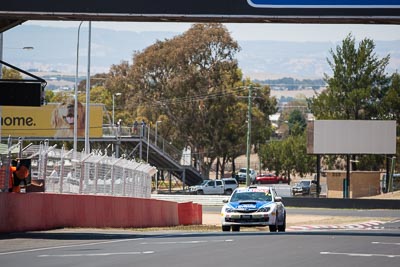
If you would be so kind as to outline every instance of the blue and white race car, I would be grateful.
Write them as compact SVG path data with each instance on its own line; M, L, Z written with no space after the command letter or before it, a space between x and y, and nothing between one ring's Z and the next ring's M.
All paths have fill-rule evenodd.
M224 201L226 204L222 207L221 214L222 231L240 231L240 227L269 226L269 230L272 232L284 232L286 228L286 211L282 202L282 198L278 196L274 188L262 186L252 186L244 188L237 188L232 194L228 201Z

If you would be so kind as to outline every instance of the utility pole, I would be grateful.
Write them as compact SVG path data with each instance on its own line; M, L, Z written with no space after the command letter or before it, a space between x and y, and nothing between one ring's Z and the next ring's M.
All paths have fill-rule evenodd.
M247 139L247 144L246 155L247 159L246 174L246 186L250 186L251 182L249 171L250 167L250 160L251 140L251 120L252 100L252 95L253 87L250 83L249 89L248 100L248 114L247 118L248 120Z

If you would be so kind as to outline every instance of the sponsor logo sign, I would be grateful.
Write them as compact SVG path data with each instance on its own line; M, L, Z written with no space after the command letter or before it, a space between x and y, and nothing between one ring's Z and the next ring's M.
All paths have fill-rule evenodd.
M50 103L40 107L3 106L0 119L1 131L1 136L6 137L10 136L15 137L73 137L73 120L68 114L68 110L72 107L68 107L61 103ZM97 105L95 104L90 106L90 137L102 137L103 111L103 105ZM84 137L85 123L85 104L82 104L78 110L78 137Z

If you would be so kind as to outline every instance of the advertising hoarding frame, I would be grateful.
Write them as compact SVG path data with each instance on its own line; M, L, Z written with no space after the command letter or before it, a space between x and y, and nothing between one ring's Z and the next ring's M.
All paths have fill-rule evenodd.
M392 120L317 120L308 122L307 133L307 153L319 155L336 154L371 154L392 155L396 154L396 121Z

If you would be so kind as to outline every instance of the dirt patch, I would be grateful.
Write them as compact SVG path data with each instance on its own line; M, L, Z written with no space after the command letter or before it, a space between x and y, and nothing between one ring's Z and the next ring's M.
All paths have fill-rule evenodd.
M400 191L394 191L396 192L391 192L383 194L381 194L374 196L366 197L362 197L362 199L400 199Z

